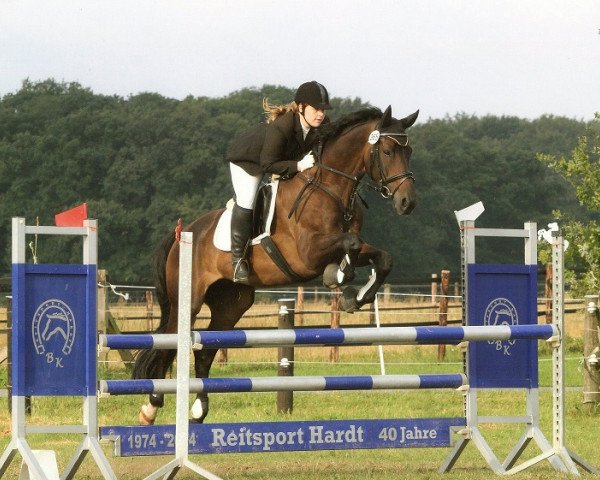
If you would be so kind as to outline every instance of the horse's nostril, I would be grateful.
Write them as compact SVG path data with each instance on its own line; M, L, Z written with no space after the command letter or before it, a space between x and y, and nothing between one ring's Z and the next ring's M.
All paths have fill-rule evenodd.
M405 195L398 199L396 206L397 212L400 214L408 214L414 209L415 203L414 199L409 196Z

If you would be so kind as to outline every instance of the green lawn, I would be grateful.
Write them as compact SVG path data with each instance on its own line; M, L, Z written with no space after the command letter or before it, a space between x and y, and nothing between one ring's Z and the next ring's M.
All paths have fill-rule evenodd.
M448 453L449 449L401 449L190 456L193 461L226 479L273 479L282 480L318 478L346 480L361 478L373 479L410 478L481 479L492 475L474 445L468 445L452 472L441 476L436 471ZM289 415L276 414L275 393L241 394L213 394L208 422L230 422L290 420L463 416L462 395L457 391L391 391L296 393L294 397L294 412ZM567 354L566 370L567 398L566 413L568 422L567 441L569 447L588 461L600 467L600 412L586 413L581 404L582 373L577 346L573 346ZM338 375L379 374L377 351L375 347L340 349L340 361L337 365L324 362L327 353L313 348L296 349L295 375ZM433 347L384 347L387 374L461 372L461 354L456 348L449 347L447 360L441 364L436 362ZM275 374L274 350L238 350L230 352L229 363L224 366L215 365L211 376L254 376ZM53 424L78 423L81 418L81 401L76 398L34 398L31 424ZM139 406L145 401L145 396L101 398L99 425L126 425L135 423ZM514 391L487 391L480 394L479 408L483 415L524 414L524 393ZM143 478L168 461L170 457L112 458L110 444L104 447L119 478L130 480ZM541 422L544 433L551 441L551 368L549 351L543 347L540 364L541 402ZM484 434L499 458L504 459L523 432L523 427L490 425L483 428ZM32 435L31 442L33 448L57 450L60 467L64 467L78 444L78 436ZM555 472L545 460L517 477L525 479L557 479L566 477ZM10 439L10 423L6 399L0 399L0 448L2 452ZM91 458L86 458L76 478L101 478ZM175 398L169 396L159 419L159 423L173 423ZM99 377L126 378L128 373L123 369L102 369ZM18 455L5 478L17 479L21 460ZM540 452L532 442L524 453L524 459L536 456ZM199 478L184 469L175 478ZM5 370L0 370L0 382L7 377Z

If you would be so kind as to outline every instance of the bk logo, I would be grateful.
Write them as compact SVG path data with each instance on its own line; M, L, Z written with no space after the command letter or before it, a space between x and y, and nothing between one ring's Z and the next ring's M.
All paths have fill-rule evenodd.
M484 325L489 326L495 326L506 325L510 326L519 324L519 320L517 311L513 303L509 300L505 298L496 298L489 303L484 314ZM502 351L503 355L511 355L510 349L515 344L516 340L496 340L487 342L491 345L495 345L497 351Z
M74 316L72 311L68 305L59 299L49 299L39 305L34 315L32 325L32 338L37 355L45 355L47 363L52 363L58 368L62 368L64 356L68 356L71 353L76 333L76 326Z

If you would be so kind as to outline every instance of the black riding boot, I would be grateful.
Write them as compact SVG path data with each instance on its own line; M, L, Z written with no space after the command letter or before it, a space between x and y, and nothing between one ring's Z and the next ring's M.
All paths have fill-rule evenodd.
M236 203L233 207L231 221L231 247L233 271L233 281L243 283L248 281L249 273L249 265L246 257L247 247L252 235L253 223L253 211L239 206Z

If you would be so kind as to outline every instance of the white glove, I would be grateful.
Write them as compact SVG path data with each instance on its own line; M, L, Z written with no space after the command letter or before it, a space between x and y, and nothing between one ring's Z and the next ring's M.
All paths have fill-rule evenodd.
M315 160L313 154L311 153L307 153L299 162L298 160L297 167L298 171L301 172L310 168L315 165Z

